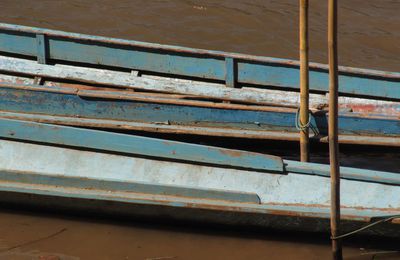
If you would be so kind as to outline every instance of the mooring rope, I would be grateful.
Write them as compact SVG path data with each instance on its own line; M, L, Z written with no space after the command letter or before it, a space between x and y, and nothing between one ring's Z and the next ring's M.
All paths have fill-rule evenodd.
M387 217L374 222L363 227L347 233L345 234L334 237L331 237L332 240L336 240L348 237L355 234L365 230L368 229L369 229L379 224L386 222L388 222L395 219L399 219L400 217L400 215L396 215L388 217Z
M300 109L299 107L296 113L295 125L297 130L302 131L304 131L310 127L311 121L311 112L309 112L309 116L308 121L304 126L300 121L299 115L300 113Z

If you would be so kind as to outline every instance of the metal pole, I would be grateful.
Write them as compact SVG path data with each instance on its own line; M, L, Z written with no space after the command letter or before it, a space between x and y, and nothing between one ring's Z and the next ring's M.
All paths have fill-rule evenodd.
M309 130L308 126L309 118L309 51L308 28L308 12L309 0L300 0L300 24L299 28L300 42L300 124L300 157L301 161L305 162L309 162Z
M337 0L329 0L328 9L328 37L329 59L329 137L330 166L331 176L331 232L332 238L339 236L340 216L340 172L339 159L338 130L338 59L337 36ZM332 239L332 247L333 259L337 260L339 259L343 259L342 254L342 249L341 240L337 239Z

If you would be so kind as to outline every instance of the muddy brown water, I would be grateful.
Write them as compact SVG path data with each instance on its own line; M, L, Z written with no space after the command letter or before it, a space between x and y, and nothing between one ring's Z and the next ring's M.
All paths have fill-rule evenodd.
M208 49L296 59L298 55L297 46L297 0L222 0L218 1L162 0L147 1L131 0L35 0L0 0L0 21L4 22L106 36ZM112 219L99 219L93 217L77 217L72 214L52 214L3 208L0 212L0 259L235 259L328 259L330 255L328 235L315 238L301 234L274 234L267 231L255 234L201 227L181 227ZM400 0L367 1L363 0L340 1L339 37L340 65L400 72ZM310 17L311 57L312 61L326 63L326 1L311 0ZM376 153L370 151L366 154L352 151L341 153L346 165L361 166L399 171L399 152L390 150L378 159ZM368 238L349 243L345 248L346 259L400 259L400 255L384 251L396 249L396 245L390 246L372 245ZM325 160L323 152L313 158L318 161ZM287 158L298 155L288 154Z
M298 36L297 32L298 20L297 0L200 0L196 1L186 0L98 0L94 1L88 0L0 0L0 13L1 21L91 34L192 47L236 52L277 57L298 59ZM368 1L362 0L340 0L339 32L340 65L395 71L400 71L400 28L400 0L390 0ZM310 18L311 61L327 63L326 36L327 0L310 0Z

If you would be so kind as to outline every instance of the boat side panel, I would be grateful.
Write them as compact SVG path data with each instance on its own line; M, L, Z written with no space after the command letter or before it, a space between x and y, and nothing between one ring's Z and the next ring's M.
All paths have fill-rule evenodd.
M166 140L132 135L127 135L109 132L45 124L12 120L4 119L0 119L0 136L4 138L8 138L16 140L45 143L52 145L63 145L80 148L102 150L112 152L154 157L172 160L176 160L215 165L222 167L250 168L255 170L268 171L283 173L283 160L279 157L244 151L221 148Z
M164 196L183 197L196 199L200 199L220 200L234 202L260 204L260 200L257 194L236 192L230 192L221 190L205 189L199 189L195 187L189 187L166 185L159 185L151 183L127 182L108 180L104 180L84 178L57 176L51 176L24 172L2 171L0 170L1 181L19 183L25 186L34 185L44 185L50 187L67 187L71 189L94 190L102 190L110 193L113 192L131 192Z
M115 100L83 98L73 94L62 94L46 92L40 92L0 88L2 95L0 102L0 110L17 112L34 113L53 115L61 115L75 117L95 118L158 123L161 125L166 124L208 126L225 126L229 132L229 128L240 128L258 130L289 128L294 126L295 116L293 113L268 113L257 111L236 110L207 108L173 105L149 103Z
M314 232L329 232L329 218L318 218L302 217L294 215L281 215L227 211L210 210L191 208L178 208L174 207L139 204L122 203L115 201L105 201L90 199L80 199L68 197L58 197L16 192L1 192L0 200L1 206L15 206L32 207L36 209L63 210L67 213L78 210L96 216L103 215L115 217L118 216L128 217L132 221L145 221L154 220L171 223L186 223L192 225L195 223L212 223L220 225L234 225L235 227L256 228L270 228L276 230L292 230ZM400 235L400 228L385 222L374 229L367 230L368 234L393 237L398 238ZM342 223L342 232L348 232L360 228L366 224L363 222L359 222L344 220Z
M174 51L161 48L157 49L127 45L113 43L109 41L84 40L72 37L51 35L45 35L49 59L119 67L134 70L140 70L214 80L225 82L227 78L226 59L228 55L218 55L210 53L192 52L179 51L179 47ZM236 78L239 83L249 83L264 86L272 85L273 86L298 89L299 83L298 73L299 69L298 65L290 61L286 63L265 62L242 59L234 59L237 68L237 75L228 78ZM371 77L362 73L340 73L340 92L346 94L387 98L400 100L400 79L395 77ZM36 34L19 31L4 30L0 31L0 51L33 56L38 56L36 44ZM310 90L328 92L328 73L326 69L311 69L310 80Z
M1 87L0 92L2 96L0 103L0 110L14 112L85 118L142 122L165 125L208 127L224 127L228 133L231 129L241 129L257 131L274 130L282 130L292 132L298 132L295 126L296 112L287 108L287 112L275 111L254 111L235 109L222 109L166 104L161 104L119 100L88 98L79 97L72 91L65 93L53 93L49 91L36 91ZM341 113L339 120L339 130L341 134L400 136L400 120L393 118L360 117L355 113ZM311 125L318 134L326 135L327 129L328 116L321 111L312 115Z
M293 174L286 175L252 171L173 162L166 161L108 154L103 152L93 152L2 140L0 144L0 164L3 171L13 171L28 172L51 176L75 177L128 182L151 183L157 185L169 185L202 189L222 190L233 192L258 194L262 204L278 204L298 206L313 205L319 205L329 207L330 181L328 177ZM342 180L342 207L347 208L355 207L398 212L400 208L400 201L395 198L400 197L400 187L396 186L362 181Z
M243 62L238 62L238 81L244 83L259 85L266 85L277 86L294 89L299 89L299 68L296 66L278 66L274 64L258 64ZM339 75L340 93L344 94L365 96L390 98L397 99L400 97L400 80L387 80L380 78L378 78L341 73ZM329 74L324 70L314 70L310 69L310 90L315 91L327 92L328 90Z
M0 47L1 45L0 51L18 54L30 56L37 56L36 38L36 34L27 33L21 32L6 31L0 30Z

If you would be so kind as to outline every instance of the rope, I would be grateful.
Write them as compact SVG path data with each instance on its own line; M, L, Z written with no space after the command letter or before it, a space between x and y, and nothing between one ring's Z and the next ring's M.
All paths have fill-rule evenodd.
M382 223L391 221L392 220L400 218L400 215L393 215L395 216L386 217L388 218L381 219L377 221L367 225L363 227L345 234L334 237L331 237L332 240L336 240L348 237L355 234L365 230L373 227L377 225Z
M305 131L306 130L310 127L311 121L311 112L309 112L309 116L308 121L304 126L300 121L299 115L300 113L300 109L299 107L296 113L295 125L297 130L301 131Z

